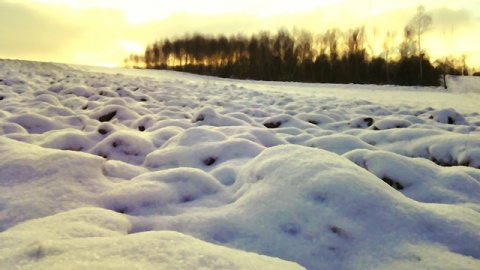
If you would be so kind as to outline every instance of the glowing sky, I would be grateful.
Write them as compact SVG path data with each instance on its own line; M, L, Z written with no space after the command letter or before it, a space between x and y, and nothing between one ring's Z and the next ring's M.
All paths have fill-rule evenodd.
M7 58L109 66L120 65L130 52L141 53L147 44L162 38L180 36L186 33L200 32L217 34L256 33L260 30L268 30L275 31L282 27L290 30L294 27L320 33L332 27L346 29L364 25L371 36L372 43L380 43L387 30L396 31L400 39L403 28L414 15L419 4L424 5L433 18L432 29L425 35L424 44L432 58L449 55L460 56L466 53L468 65L480 68L480 0L446 0L426 1L410 0L396 1L374 0L369 1L355 0L216 0L22 0L0 0L0 58Z

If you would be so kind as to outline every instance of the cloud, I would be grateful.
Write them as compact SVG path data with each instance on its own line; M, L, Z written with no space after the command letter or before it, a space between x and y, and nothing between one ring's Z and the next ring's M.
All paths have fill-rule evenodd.
M112 9L93 8L74 11L71 7L64 5L32 4L27 5L16 2L0 2L0 17L3 21L0 25L0 57L27 59L34 60L68 62L74 59L85 59L86 63L95 59L88 59L90 54L96 58L102 57L102 53L108 54L109 47L118 46L117 41L126 33L131 32L130 26L124 21L124 12Z
M474 23L474 17L472 12L466 9L453 10L448 8L438 8L430 11L431 16L436 27L440 29L456 28L468 26Z
M69 21L61 21L49 11L28 6L18 3L0 2L0 17L3 21L0 25L0 43L2 44L0 53L20 54L30 54L34 51L46 53L52 53L59 50L63 46L69 46L72 38L84 31L82 27L74 24Z

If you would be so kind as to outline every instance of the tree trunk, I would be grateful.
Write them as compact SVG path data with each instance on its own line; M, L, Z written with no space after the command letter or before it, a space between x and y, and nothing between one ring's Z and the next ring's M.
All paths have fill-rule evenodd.
M418 39L419 59L419 66L420 78L420 82L424 81L423 80L423 67L422 63L423 59L423 53L421 51L421 37L419 29Z

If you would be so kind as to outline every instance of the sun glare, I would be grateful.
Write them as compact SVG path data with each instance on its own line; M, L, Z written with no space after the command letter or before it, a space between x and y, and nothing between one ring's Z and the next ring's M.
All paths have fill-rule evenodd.
M378 15L382 13L383 11L383 9L379 8L375 8L371 10L371 15Z
M140 53L144 51L144 46L143 46L140 44L132 41L126 40L120 40L119 42L122 47L130 53Z

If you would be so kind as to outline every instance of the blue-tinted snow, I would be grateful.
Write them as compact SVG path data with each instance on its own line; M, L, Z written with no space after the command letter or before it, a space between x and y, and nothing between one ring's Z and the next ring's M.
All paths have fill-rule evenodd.
M173 72L94 68L0 59L0 214L0 268L13 269L195 269L417 269L480 269L480 96L477 78L449 78L452 89L385 86L331 85L228 80Z

